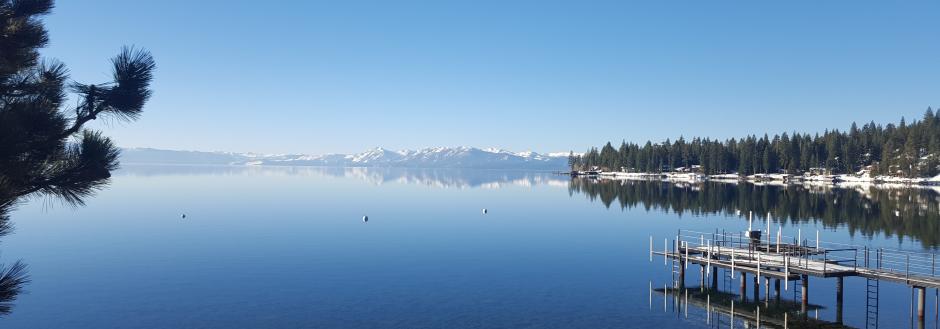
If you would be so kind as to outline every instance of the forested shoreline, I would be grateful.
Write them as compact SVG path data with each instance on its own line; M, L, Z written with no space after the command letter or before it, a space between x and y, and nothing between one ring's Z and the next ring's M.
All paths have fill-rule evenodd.
M753 135L738 139L733 138L724 140L697 137L690 140L681 137L674 141L667 140L659 143L648 141L643 145L624 141L617 149L609 142L599 149L594 147L581 155L570 154L569 165L572 170L589 170L595 168L606 171L647 172L652 173L665 172L698 166L702 173L707 175L736 173L742 175L773 173L802 174L814 169L820 169L831 174L852 174L867 169L873 175L883 175L905 177L931 177L940 173L940 111L935 112L929 107L921 119L908 123L903 117L898 124L891 123L883 125L870 122L859 127L854 122L847 131L829 130L814 135L794 132L760 137Z

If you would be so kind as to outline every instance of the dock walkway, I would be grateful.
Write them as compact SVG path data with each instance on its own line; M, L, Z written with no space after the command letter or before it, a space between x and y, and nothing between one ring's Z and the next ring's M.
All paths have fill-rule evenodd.
M684 262L722 268L767 277L791 280L797 280L803 275L827 278L834 277L857 276L906 284L917 287L940 288L940 273L938 273L937 254L918 253L880 248L870 248L810 240L783 242L788 238L778 234L777 238L758 240L748 238L742 233L717 232L713 233L680 230L672 240L665 239L663 251L656 250L653 245L654 239L650 238L650 256L659 255Z
M818 231L815 239L803 238L801 231L796 237L783 236L779 228L775 237L760 231L734 233L724 232L702 232L687 230L679 230L676 235L662 240L662 249L654 247L654 237L650 236L650 261L654 261L654 256L662 256L665 266L672 260L674 284L675 288L684 287L685 274L689 264L701 265L701 281L703 286L711 279L711 286L717 288L718 268L730 270L730 278L735 280L735 272L741 278L741 296L746 296L747 276L753 276L754 293L756 297L760 283L760 278L764 278L765 289L769 289L770 279L774 280L775 293L779 296L781 280L788 291L791 281L797 281L804 309L808 305L809 293L809 277L837 278L837 303L841 305L844 286L843 278L854 276L869 279L866 289L877 288L877 280L904 284L918 290L917 314L919 321L923 320L927 288L940 289L940 277L937 254L850 245L820 241ZM867 307L877 308L877 290L867 292L869 300Z

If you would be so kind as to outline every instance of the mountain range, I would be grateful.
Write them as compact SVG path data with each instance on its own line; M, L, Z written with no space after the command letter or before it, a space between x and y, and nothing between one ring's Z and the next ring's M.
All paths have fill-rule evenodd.
M352 154L332 154L318 155L296 154L270 154L166 150L147 148L122 148L121 159L122 163L173 164L255 165L292 166L368 167L437 168L519 169L548 170L564 170L568 167L567 158L568 153L557 153L515 152L492 148L483 149L471 147L439 147L410 150L393 151L378 147L360 153Z

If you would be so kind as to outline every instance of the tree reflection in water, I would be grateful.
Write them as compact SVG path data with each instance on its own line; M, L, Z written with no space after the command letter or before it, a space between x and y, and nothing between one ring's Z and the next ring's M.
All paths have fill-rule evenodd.
M718 214L747 214L750 210L757 214L770 214L775 220L791 223L818 221L827 228L845 227L851 235L861 234L869 238L879 233L889 237L894 236L918 239L924 248L935 249L940 245L940 194L937 187L891 187L868 185L824 185L728 183L722 182L679 183L662 181L573 178L569 184L569 194L583 194L593 201L599 199L608 209L615 203L624 209L640 207L671 212L681 215L689 213L695 215Z

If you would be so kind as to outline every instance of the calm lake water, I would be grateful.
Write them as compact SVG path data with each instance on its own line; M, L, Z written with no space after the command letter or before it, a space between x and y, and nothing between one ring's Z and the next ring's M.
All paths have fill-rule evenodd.
M742 231L748 222L737 212L767 214L790 235L819 230L823 240L935 253L940 242L939 193L930 189L802 188L709 183L693 185L648 182L589 181L544 173L473 170L423 170L339 168L140 166L128 165L114 176L112 185L78 209L49 200L31 200L12 214L17 231L2 239L0 259L4 264L20 259L29 265L32 281L0 324L4 328L335 328L672 328L731 327L728 317L708 320L704 310L694 305L687 310L662 295L662 287L671 282L671 269L659 258L649 261L649 237L675 236L677 229ZM881 328L909 327L911 290L905 285L881 282ZM854 328L865 326L865 279L847 278L843 321ZM823 307L811 315L825 321L835 320L835 279L811 279L810 303ZM934 328L935 290L929 290L926 328ZM697 269L688 275L689 286L698 286ZM735 283L726 292L737 292Z

